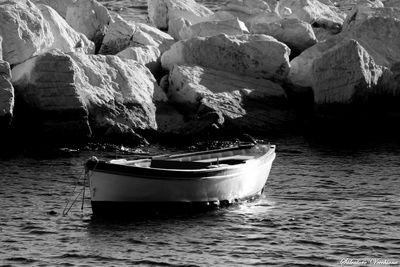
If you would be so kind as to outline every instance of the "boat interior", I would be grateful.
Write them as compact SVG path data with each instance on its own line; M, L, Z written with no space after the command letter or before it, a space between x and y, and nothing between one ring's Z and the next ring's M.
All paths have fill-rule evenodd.
M264 154L269 150L270 146L262 146L246 145L233 148L206 151L174 155L170 156L154 157L150 159L128 160L125 159L111 160L110 163L130 166L143 167L166 169L195 169L212 168L233 165L242 164L251 159L256 158Z

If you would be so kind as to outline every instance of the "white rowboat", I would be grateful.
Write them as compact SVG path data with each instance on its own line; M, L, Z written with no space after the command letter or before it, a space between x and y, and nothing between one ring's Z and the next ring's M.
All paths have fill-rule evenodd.
M243 145L232 148L214 150L161 157L149 159L130 160L122 159L107 161L99 161L94 157L85 164L89 173L90 194L93 213L133 212L132 208L143 211L151 207L181 207L189 204L211 206L233 203L240 200L252 198L261 194L268 178L275 155L275 145Z

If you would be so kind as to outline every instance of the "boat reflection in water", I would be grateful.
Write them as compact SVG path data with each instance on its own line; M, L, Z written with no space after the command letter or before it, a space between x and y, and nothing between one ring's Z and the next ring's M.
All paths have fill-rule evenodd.
M156 212L187 211L212 208L218 206L225 206L242 200L255 198L261 194L265 185L275 157L275 145L250 144L252 145L240 145L236 147L183 154L135 160L119 159L108 161L100 161L94 157L86 163L90 188L91 205L94 215L100 215L113 214L133 216L149 212Z

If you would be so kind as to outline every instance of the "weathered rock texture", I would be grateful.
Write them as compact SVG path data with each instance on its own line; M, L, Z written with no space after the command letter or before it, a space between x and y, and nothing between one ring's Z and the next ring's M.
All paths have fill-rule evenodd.
M76 1L77 0L33 0L34 3L39 4L43 4L49 6L58 12L59 15L65 19L68 7L69 6L73 5Z
M303 51L308 48L316 44L317 40L313 30L310 24L300 20L296 19L282 19L282 20L266 24L262 23L252 25L251 31L252 33L263 34L269 35L286 44L291 48L292 52L298 53Z
M359 45L357 41L353 40L349 40L340 44L325 52L314 61L312 68L312 86L314 94L314 102L317 104L331 104L335 103L346 104L360 102L365 102L370 98L379 94L378 86L378 82L382 75L382 69L376 65L374 61L365 49Z
M11 121L13 115L14 101L14 89L10 81L11 75L10 67L8 63L0 59L0 127L3 127L4 125L8 125Z
M373 58L377 64L388 67L400 61L400 11L395 9L381 8L373 9L374 13L370 13L368 16L353 23L350 22L349 26L344 34L344 38L351 38L357 40L368 52Z
M29 60L13 68L13 83L20 100L25 102L25 108L31 110L33 114L38 114L42 124L41 130L63 138L91 136L93 132L96 137L104 137L111 126L115 130L134 131L147 130L157 130L155 115L156 108L152 99L157 95L157 99L162 99L163 93L148 69L142 65L132 60L124 60L114 56L89 55L74 53L65 54L57 51L52 51ZM124 135L130 132L120 132Z
M161 62L164 68L171 70L174 65L191 64L247 75L258 78L273 79L281 80L286 78L289 71L289 59L290 49L284 44L269 36L263 35L247 35L229 36L222 34L217 36L193 38L175 43L170 49L162 55Z
M334 30L340 30L340 26L342 25L345 15L333 6L329 6L324 4L317 0L280 0L278 9L280 14L284 17L289 18L296 18L315 25L326 28ZM288 7L291 12L285 12Z
M244 23L237 19L232 20L216 21L211 21L201 22L187 27L183 27L179 32L180 39L187 39L195 37L203 37L212 36L220 34L233 35L240 35L245 34L250 32Z
M104 54L116 54L121 51L128 47L133 46L156 46L162 52L170 48L174 40L171 36L153 27L143 24L139 23L127 22L121 17L117 15L113 19L103 40L99 53Z
M94 53L95 47L93 42L89 41L85 35L77 32L67 24L65 20L53 9L50 7L45 5L39 4L38 7L42 13L43 17L49 24L51 33L52 33L54 40L53 44L48 48L59 49L65 52L69 52L80 51L86 53Z
M215 20L227 20L237 18L245 23L247 27L251 27L252 24L265 23L270 23L281 19L281 17L275 9L276 8L270 8L269 4L262 0L230 0L225 6L221 6L217 12L213 16L209 17Z
M108 10L101 4L94 0L78 0L72 5L67 6L66 19L67 23L74 29L79 32L83 33L88 39L94 42L98 49L105 34L107 27L111 21L112 18Z
M175 66L170 73L168 94L170 101L175 103L183 109L195 114L203 123L199 124L201 128L208 124L227 129L233 129L237 130L266 132L288 126L294 117L289 107L284 90L278 85L265 79L257 79L246 76L238 75L227 72L204 68L197 66L183 66Z
M161 73L161 64L159 60L161 54L159 50L156 46L140 46L136 47L129 47L122 51L117 54L118 57L127 59L131 59L136 61L144 65L155 75Z
M11 64L16 64L22 62L31 57L48 49L54 41L48 22L43 17L40 11L33 3L28 0L10 0L0 2L0 34L3 38L3 58Z
M213 14L213 12L204 6L195 2L194 0L148 0L148 12L150 20L157 28L163 29L167 29L169 22L176 19L183 18L193 24L206 20L207 17Z

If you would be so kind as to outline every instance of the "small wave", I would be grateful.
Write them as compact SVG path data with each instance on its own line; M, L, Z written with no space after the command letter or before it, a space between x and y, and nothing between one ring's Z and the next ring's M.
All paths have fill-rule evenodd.
M180 267L197 267L200 265L188 264L175 264L164 262L155 261L151 260L138 260L136 261L131 261L130 263L134 265L147 265L154 266L154 265L159 266L163 266Z
M56 234L58 233L53 231L39 230L33 230L28 232L30 233L28 234L41 235L47 235L52 234Z
M132 244L145 244L147 243L141 240L131 238L130 237L127 241Z
M11 258L6 258L7 261L19 262L20 263L29 264L37 262L38 261L33 259L22 257L9 257Z
M309 245L318 246L316 247L326 246L327 244L321 242L310 240L296 240L295 242L299 244Z

